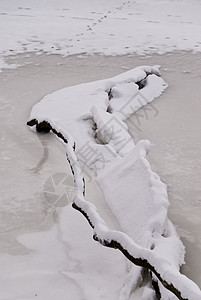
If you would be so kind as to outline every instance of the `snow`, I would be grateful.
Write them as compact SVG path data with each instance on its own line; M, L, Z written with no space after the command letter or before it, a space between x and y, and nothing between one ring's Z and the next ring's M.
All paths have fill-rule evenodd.
M98 129L96 131L97 136L100 141L104 144L108 144L109 145L120 155L122 155L126 153L132 151L130 150L134 147L134 143L131 137L127 131L128 129L124 122L123 122L118 118L105 111L94 106L91 110L92 116L93 119L96 124Z
M44 97L38 104L33 107L30 117L30 119L45 120L51 120L57 124L62 128L68 129L68 133L73 136L76 144L76 149L80 161L85 154L83 154L85 148L94 148L94 133L91 127L93 121L98 124L98 130L108 144L108 147L103 147L100 145L96 145L96 152L104 157L106 148L113 157L115 152L129 151L125 148L132 149L133 143L127 132L127 126L116 116L111 115L106 112L110 103L108 94L110 90L120 85L125 86L129 81L132 86L128 89L131 96L131 102L127 103L127 93L122 95L121 104L123 100L127 106L122 110L125 114L124 119L132 113L133 100L138 102L137 108L140 108L161 94L167 85L161 78L156 75L160 74L159 66L148 67L150 66L141 66L115 77L90 83L69 87L62 89ZM140 92L136 83L146 78L148 82L145 92ZM90 156L89 165L95 164L97 159L97 153L92 156ZM94 162L90 161L94 156ZM119 106L119 99L116 100ZM151 71L152 75L148 75ZM133 91L132 85L135 87ZM135 91L138 91L137 96ZM145 100L142 103L141 99ZM153 87L151 83L153 81ZM113 146L111 149L111 143Z
M166 219L168 203L167 198L166 187L160 182L159 178L149 178L154 175L149 171L150 166L146 166L147 161L145 161L143 156L147 154L145 150L149 148L149 142L145 141L137 143L136 147L121 159L117 159L101 171L98 180L103 190L105 198L119 222L121 229L140 245L148 248L151 246L153 233L157 232L162 235L164 228L164 220Z
M159 76L159 70L156 65L154 68L146 67L137 68L122 75L101 81L67 88L47 96L32 109L31 117L41 121L46 120L71 141L66 153L72 158L78 192L75 201L87 214L91 221L95 224L94 233L104 240L118 239L128 252L150 261L167 282L173 282L182 292L183 296L193 300L200 299L200 290L190 281L179 273L178 269L184 261L184 248L167 216L168 203L166 188L161 182L157 174L153 173L146 158L146 154L150 146L146 140L135 145L128 132L128 128L124 122L129 116L161 94L167 85ZM7 56L27 52L69 55L75 54L98 53L109 55L135 53L139 54L162 53L179 50L201 51L201 43L199 34L201 5L198 1L147 1L91 1L52 1L15 0L8 1L3 0L0 4L0 70L7 68L12 69L20 66L7 62ZM139 288L139 284L143 280L140 268L131 268L129 274L125 268L124 259L113 250L105 249L87 238L92 232L81 217L67 207L62 210L56 225L48 232L31 234L19 237L19 242L31 251L20 258L6 254L1 255L0 261L2 273L1 280L2 284L1 295L2 299L61 299L65 299L68 294L73 299L117 299L120 293L121 300L129 299L154 299L154 293L149 281ZM95 205L85 201L82 194L83 187L82 174L76 158L94 170L98 181L103 189L106 202L119 222L119 227L124 233L108 229L106 223L99 215ZM176 299L171 295L160 284L160 289L163 299ZM82 149L85 147L97 155L89 158L83 157ZM146 78L146 85L142 90L138 90L138 83ZM69 257L68 251L76 254L76 258ZM83 295L83 287L87 286L87 295ZM103 279L103 275L110 284L110 289ZM76 155L72 150L75 141ZM122 290L123 278L126 278ZM8 280L12 288L8 289ZM68 233L66 228L72 228ZM97 129L93 128L95 122ZM84 249L82 254L79 249ZM100 290L95 288L100 285ZM153 247L153 251L148 250Z
M168 204L166 187L160 180L159 176L152 171L146 158L146 154L150 147L150 142L142 141L136 145L128 139L127 127L117 116L111 121L118 120L118 125L112 121L113 131L108 137L108 130L102 130L107 127L113 115L107 112L113 89L117 88L114 97L121 96L121 100L127 101L128 94L124 94L125 88L118 90L120 84L128 86L128 81L137 86L139 81L143 80L147 77L147 85L145 85L146 103L139 103L143 106L153 100L154 95L158 95L165 89L166 85L163 80L153 73L159 74L159 68L155 67L140 67L113 78L63 89L45 97L37 104L32 109L30 120L35 120L39 123L44 121L48 122L53 130L62 134L63 138L67 140L66 153L74 175L77 191L74 201L75 205L81 209L94 229L94 235L103 245L112 241L117 241L131 256L144 259L150 263L165 281L172 283L187 299L199 299L201 295L199 288L187 278L179 273L179 269L184 260L184 248L174 229L168 220L167 214ZM97 176L97 180L103 191L107 203L117 220L121 229L120 231L110 230L99 214L95 206L84 198L83 193L85 189L82 172L79 165L80 153L86 145L86 141L91 144L98 155L89 163L88 157L82 156L85 165L89 164ZM102 145L96 143L95 139L92 135L92 123L83 124L91 118L95 123L98 131L104 141ZM104 159L104 164L100 167L104 152L100 150L110 147L117 153L112 157L108 154ZM127 142L125 147L118 143L114 142L118 136L115 132L119 132L119 125L121 123L120 138L124 137ZM165 299L169 297L176 298L161 287L161 293ZM150 297L150 288L146 285L143 294L143 298ZM141 276L134 278L135 282L140 281ZM135 283L136 288L132 293L139 292ZM136 92L136 88L131 87L131 91ZM72 104L72 116L69 108ZM166 257L167 249L171 248ZM82 127L82 134L78 131ZM87 151L92 150L87 147ZM154 78L152 87L152 78Z
M76 206L80 208L88 220L94 230L94 236L99 240L101 244L110 243L114 240L123 247L130 256L144 260L154 267L156 273L160 274L161 278L169 284L173 284L176 289L181 292L182 297L186 299L192 299L196 300L200 299L201 293L197 285L180 273L178 269L179 263L174 264L172 258L170 261L165 258L166 249L162 247L164 253L158 253L146 247L142 247L133 240L133 239L123 232L111 230L108 229L104 221L100 216L95 206L85 199L83 193L85 189L82 172L74 150L74 141L71 135L69 135L64 129L60 131L65 139L68 141L66 148L66 154L72 168L77 189L77 193L74 202ZM174 252L172 254L180 257L179 262L183 261L182 255L185 253L177 235L175 240L173 238L174 244L173 242ZM53 121L45 119L51 124L53 130L59 132L60 128ZM167 295L169 298L168 292L161 290L161 294ZM132 193L132 186L129 186L128 193ZM143 152L147 150L147 145L143 145ZM164 226L164 230L158 233L168 233ZM154 234L152 226L148 229ZM166 217L162 219L158 216L160 220L166 221ZM147 222L147 216L145 216L144 222ZM145 160L145 163L148 167L148 161ZM140 234L144 234L143 230ZM143 296L147 294L143 292ZM118 200L116 204L118 207ZM120 180L121 184L122 180ZM161 206L160 202L159 206ZM146 292L147 287L145 289Z
M90 0L86 1L80 0L71 1L67 0L62 0L56 1L52 0L46 1L21 0L16 2L15 0L2 0L0 3L0 42L1 68L5 68L5 63L3 58L7 55L26 52L49 53L67 55L93 53L99 53L109 55L135 53L139 54L160 53L165 53L178 50L197 51L201 51L200 28L201 22L200 18L201 8L200 2L195 0L189 2L188 0L180 1L170 1L166 0L160 1L137 0L139 1L127 0L106 1Z

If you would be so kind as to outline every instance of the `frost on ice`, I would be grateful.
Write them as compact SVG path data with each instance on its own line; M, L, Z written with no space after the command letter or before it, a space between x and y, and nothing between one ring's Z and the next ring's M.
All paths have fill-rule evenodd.
M124 121L132 114L161 94L168 85L160 77L159 66L142 66L112 78L65 88L46 96L37 104L32 109L28 125L35 126L38 131L51 131L65 142L67 158L70 164L77 188L77 193L72 206L82 213L93 229L93 237L103 245L107 247L118 249L124 254L131 263L124 285L119 296L121 300L130 299L155 299L154 287L163 299L187 299L192 300L201 299L201 292L195 284L179 272L180 267L184 262L184 247L176 233L174 227L167 217L168 201L166 186L160 180L159 176L152 171L146 156L151 147L149 141L140 141L136 146L129 133L127 126ZM96 207L85 198L85 187L83 176L89 168L93 173L95 179L102 189L106 203L119 224L119 228L112 230L107 226L107 220L101 217ZM65 225L61 229L65 232Z

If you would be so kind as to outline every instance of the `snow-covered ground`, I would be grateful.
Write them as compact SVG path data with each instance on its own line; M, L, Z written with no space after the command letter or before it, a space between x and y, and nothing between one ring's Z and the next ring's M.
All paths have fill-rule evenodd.
M0 69L8 68L17 70L5 71L1 74L1 158L1 249L2 253L0 257L2 289L0 299L67 299L118 299L120 293L123 300L127 297L134 284L127 276L130 267L122 256L112 249L105 249L91 240L92 232L82 217L68 206L61 210L58 206L64 207L69 199L60 199L57 205L51 194L49 182L67 179L69 184L73 177L66 165L64 149L52 136L36 135L23 126L28 118L32 105L46 95L65 86L113 76L132 67L147 64L162 64L173 95L177 92L177 80L182 91L179 99L185 96L179 76L182 71L182 78L186 77L185 86L196 88L199 84L200 74L197 67L195 74L191 63L197 66L200 56L186 56L180 53L175 61L171 56L146 58L139 63L133 52L140 54L162 53L178 50L191 50L198 53L201 49L200 30L200 21L201 3L197 1L129 1L61 1L0 1ZM168 165L169 158L175 159L175 152L169 147L164 147L168 139L177 150L176 155L180 156L191 133L177 145L178 136L171 139L167 124L164 128L166 135L161 132L156 136L152 130L160 127L151 122L148 132L145 124L138 133L133 132L135 140L150 137L159 147L159 152L154 152L157 159L160 153L167 153L166 166L167 170L176 169L166 172L161 161L156 166L157 172L170 184L170 200L183 204L170 207L170 214L187 247L187 268L183 270L201 286L198 260L200 249L200 236L196 229L200 225L199 184L192 188L193 184L199 181L199 176L190 178L192 185L186 183L188 179L178 182L178 173L185 178L187 171L192 175L193 165L198 167L199 160L193 161L197 151L190 150L191 167L181 167L190 156L185 156L178 164ZM122 220L118 219L114 204L108 199L107 188L104 197L98 186L88 180L87 185L87 198L96 205L100 214L110 227L116 230L122 229ZM148 286L140 291L132 299L153 299L153 289ZM60 58L53 56L32 56L29 52L64 55L79 54L79 58ZM112 54L132 54L127 56L109 58L84 56L91 53ZM104 120L102 112L92 109L92 113L97 122ZM196 108L192 111L199 113L196 92L192 100ZM184 194L194 198L181 213L181 209L188 199ZM119 99L123 90L113 87L113 93ZM158 107L150 105L149 110L157 114ZM183 113L188 123L189 105ZM14 54L27 53L16 59ZM185 184L185 191L176 187ZM180 129L181 121L173 123ZM126 151L133 148L131 140ZM179 134L184 134L187 130L185 126ZM175 108L178 113L182 100ZM196 136L189 145L197 143ZM116 181L115 174L111 174L111 180ZM182 59L189 62L184 68ZM164 108L162 114L169 120ZM198 125L193 125L196 131L200 124L198 120ZM176 183L171 190L171 181ZM127 283L122 290L125 278ZM176 65L179 70L175 76ZM102 185L107 186L104 178ZM27 65L17 69L19 65ZM116 110L114 102L111 106Z
M136 1L132 0L101 1L97 0L76 0L72 1L66 0L52 0L48 1L42 0L22 0L18 1L14 0L0 0L0 55L7 55L25 52L54 53L66 55L74 54L87 53L120 54L135 53L139 54L154 53L163 53L178 50L186 50L201 51L201 45L200 29L201 23L201 4L199 0L181 0L171 1L167 0L159 1L140 0ZM6 66L2 57L0 67Z

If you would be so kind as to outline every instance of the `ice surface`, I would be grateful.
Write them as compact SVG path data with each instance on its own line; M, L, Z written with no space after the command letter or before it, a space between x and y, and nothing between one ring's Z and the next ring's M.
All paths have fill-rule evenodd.
M43 73L47 67L47 65L42 68L39 67L41 66L33 67L36 72L36 74L35 75L31 73L27 76L26 77L26 84L24 83L25 79L24 78L22 84L20 84L20 75L24 74L25 70L32 70L28 66L24 69L18 70L15 79L13 76L13 80L14 84L11 88L8 89L10 98L18 102L16 103L21 103L20 100L23 99L33 99L33 97L36 93L35 88L36 85L37 87L37 98L40 99L43 95L48 93L50 88L50 85L48 81L49 81L52 76L51 70L56 69L57 69L57 74L63 70L65 70L65 67L63 66L61 71L61 67L57 66L52 67L52 61L57 60L53 57L52 56L48 67L50 71L50 73L48 78L47 80ZM26 93L19 95L19 99L17 101L16 99L16 92L14 95L13 92L15 89L17 85L18 87L18 92L19 90L19 86L21 90L22 89L24 85L24 89L25 91L28 86L28 82L36 82L35 86L31 86L33 87ZM65 81L64 76L65 74L59 78L59 81L57 77L53 82L52 80L51 89L57 89L61 87L60 85L63 80L63 85L65 86L68 81L65 84L64 79ZM12 267L8 267L10 262L11 262L11 256L7 255L9 256L3 256L3 259L5 267L8 271L9 274L13 273L14 275L15 273ZM18 292L20 298L24 289L24 278L22 274L22 280L18 279L16 275L15 279L18 284L19 289ZM93 290L86 298L89 299L90 295L104 295L106 294L101 294L101 289L103 293L104 287L107 287L105 280L102 286L99 291L98 288ZM23 104L19 109L20 112L24 106L25 110L25 115L23 119L24 120L21 120L20 115L16 118L20 120L20 125L18 129L19 130L22 128L21 123L25 123L28 113L28 108ZM88 266L90 269L90 267L89 263L85 265L86 269L86 272L84 273L83 280L83 284L82 286L86 288L85 291L91 288L89 285L87 287L84 277L86 278L90 272L89 273ZM50 156L49 157L49 158L53 157L52 158L50 163L46 162L46 163L45 167L46 169L48 164L51 173L50 165L52 165L53 164L55 159L55 154L57 156L60 151L58 151L58 152L54 150L52 154L54 155L51 155L51 151L49 151ZM167 60L170 64L170 65L167 65L167 70L163 71L166 75L170 77L170 72L168 68L171 66L171 58L167 58ZM122 61L122 57L119 62L120 66L126 65L127 64L129 65L133 62L128 58L128 62L124 61ZM118 284L115 278L116 278L116 272L113 277L112 275L108 281L111 282L111 280L114 284L114 286ZM55 144L55 140L47 139L47 143L51 145L52 150ZM109 300L110 299L112 299L113 295L118 295L114 293L114 290L110 290L108 286L108 292L110 296ZM94 286L96 286L100 285L100 280L103 280L103 276L97 279L97 281L94 281ZM14 128L14 124L9 122L12 122L11 121L11 114L8 120L4 120L4 124L8 121L10 124L10 128ZM31 299L30 292L31 288L29 284L29 286L27 289L28 293L25 299ZM24 244L28 247L32 248L29 246L29 242L25 242L26 238L25 236L24 238L19 240L22 244L24 240ZM27 257L23 255L21 262L22 262L20 265L27 269L27 263L23 264L23 260ZM44 285L39 288L36 292L38 296L39 297L45 285ZM101 248L100 253L100 262L104 261L103 254L103 248ZM44 85L42 90L39 83L37 85L36 79L38 76L39 82L43 81ZM32 161L30 156L30 158L29 158L33 165L36 163L37 165L37 161L36 157L34 160L34 155L32 155ZM86 239L87 243L85 244L89 244L90 238L90 231L88 235L86 232ZM37 146L37 138L36 141L34 140L32 146L28 147L29 148L31 154L31 149L33 149L33 145ZM76 279L74 275L74 278L77 283L81 272L79 270ZM33 234L32 239L37 241L39 240L37 236L38 235L34 235ZM43 184L45 178L47 174L43 174L41 178ZM5 291L8 290L6 284L7 281L8 283L9 277L7 277L5 283ZM175 82L175 84L178 83L179 73L177 77L173 79ZM75 219L74 227L76 227L78 223L79 225L79 220ZM60 169L63 167L61 166L65 164L65 160L64 158L63 163L61 163L58 169ZM14 136L10 136L9 139L7 136L7 142L12 140ZM82 245L76 245L75 249L76 251L77 247L82 250ZM197 82L194 77L194 79L190 81L192 86L192 84ZM108 248L105 254L105 258L107 261L108 254ZM45 260L47 260L47 255L49 255L52 257L51 253L48 254L47 251L45 256ZM38 155L39 157L41 151L43 148L41 147L38 151ZM41 276L42 271L40 270L37 274L37 276ZM57 277L57 279L55 278L53 287L54 286L55 288L55 282L61 277ZM93 273L92 277L95 279L97 275L96 273ZM99 76L103 76L102 72L100 67L99 70L100 73ZM70 238L70 244L75 239L73 235L73 238ZM20 258L17 255L15 263L18 264L17 261ZM83 256L82 261L83 262L86 256L86 252ZM110 258L110 260L113 266L112 256L114 256L114 253ZM16 292L14 298L13 298L11 294L11 299L16 299ZM115 70L116 60L115 62L113 72L115 72ZM151 116L149 116L149 122L152 120ZM20 177L16 177L16 181L18 182L19 178ZM163 58L158 57L157 60L158 61ZM29 94L31 90L32 90L34 94ZM19 160L23 158L24 156L23 154L19 159ZM61 160L61 156L57 161L57 163ZM179 221L179 217L173 221ZM35 280L35 286L38 286L38 284ZM10 152L12 156L13 157L14 157L14 153ZM20 203L20 205L24 205L22 204L26 202L25 201ZM187 239L189 235L189 239L191 237L190 236L187 232ZM191 69L190 66L186 67L184 68ZM14 203L14 201L10 201L9 204ZM111 70L107 69L107 72L111 72ZM199 277L199 270L197 270L197 273ZM13 289L10 289L10 293L12 293ZM172 67L174 66L175 68L176 63L174 63ZM89 74L89 76L94 76L93 74ZM15 173L13 171L12 175L13 177ZM33 205L30 210L29 211L33 210ZM23 214L20 219L23 220ZM28 255L29 259L30 260L31 260L30 255ZM87 224L85 231L86 229L87 231L88 225ZM46 242L47 238L43 237ZM164 62L163 60L163 64L165 65L166 61ZM41 189L39 186L39 191L40 193ZM198 213L198 209L196 209L196 213ZM70 225L71 223L71 219L69 219ZM73 226L69 225L69 229ZM41 280L42 284L45 280ZM67 79L72 81L72 78ZM167 110L167 105L164 104ZM119 274L122 274L122 271L120 271ZM144 291L144 296L147 292L149 291L145 292ZM44 58L44 63L46 60L46 58ZM83 75L82 80L84 80L84 76ZM82 221L82 219L80 216L80 221ZM81 232L81 236L83 234L82 230ZM117 254L115 251L115 258ZM158 118L154 118L155 121ZM25 137L25 132L23 132L23 133ZM190 217L190 211L189 213L189 219ZM37 255L39 255L39 252L37 252ZM111 271L112 269L112 265L110 269ZM72 74L75 70L73 72L73 67L72 70ZM66 166L66 164L64 169L65 171ZM115 296L115 300L116 299L118 298ZM41 75L42 73L42 78L40 77ZM36 188L36 183L35 185L35 190ZM193 271L191 267L191 272ZM16 269L16 274L18 273ZM136 298L134 299L140 299L138 298L140 297ZM188 78L185 79L188 81ZM82 227L84 228L82 224L81 229ZM77 254L80 256L80 253ZM179 59L178 57L178 61L180 61ZM113 64L111 61L111 65ZM29 104L29 108L30 110L30 106ZM152 139L154 136L150 138ZM15 151L15 155L17 154ZM20 218L18 218L19 222ZM192 231L194 230L192 227ZM51 233L53 234L53 230ZM196 258L196 254L195 252L195 256ZM109 269L107 269L108 273ZM110 283L110 287L111 289L111 285ZM42 143L44 144L43 140ZM38 196L37 199L35 200L38 200ZM39 206L38 209L40 210ZM199 258L198 261L196 262L199 262ZM24 271L22 270L23 274ZM115 59L118 60L118 58ZM158 108L158 106L155 107ZM29 145L29 143L26 144ZM56 165L53 166L56 167ZM95 251L95 249L92 250ZM55 252L57 252L56 249ZM56 257L53 258L56 259ZM73 285L70 286L73 287ZM34 62L34 57L33 60ZM174 74L173 72L172 75ZM18 80L19 77L19 82ZM77 78L75 81L76 82ZM5 88L6 90L6 85ZM3 130L3 125L2 128ZM28 132L27 135L28 137ZM29 135L30 137L30 132ZM25 177L24 180L26 179ZM67 225L66 228L68 227ZM193 246L192 244L191 247ZM87 252L87 247L86 250ZM190 247L189 250L191 249ZM49 257L48 260L49 262ZM96 264L97 266L97 261ZM52 294L53 296L53 291ZM35 297L34 295L33 298ZM34 138L34 134L33 137Z

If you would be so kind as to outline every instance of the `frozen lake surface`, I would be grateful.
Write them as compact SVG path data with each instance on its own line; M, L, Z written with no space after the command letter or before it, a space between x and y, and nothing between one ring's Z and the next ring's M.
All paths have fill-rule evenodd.
M0 75L0 99L1 103L0 114L1 127L0 131L1 145L1 186L0 251L17 255L26 253L30 251L15 239L19 234L46 230L57 221L58 208L55 211L44 196L44 185L53 174L64 173L71 177L67 166L63 146L51 135L37 135L28 128L26 124L32 106L44 96L63 87L113 76L122 72L140 65L161 64L162 76L170 86L161 97L152 103L147 111L141 110L141 116L134 115L127 123L131 134L136 142L140 139L150 139L153 145L149 157L153 170L157 172L168 187L170 204L169 215L184 243L187 251L186 260L187 264L183 268L183 272L191 278L201 287L201 262L199 258L201 251L201 159L200 155L201 141L199 130L201 123L200 115L201 109L201 87L200 83L201 75L200 54L182 53L162 55L155 55L150 57L124 56L109 57L97 56L74 56L63 58L57 55L23 55L16 57L11 57L8 62L24 65L14 70L5 70ZM89 198L94 192L94 188L89 186Z

